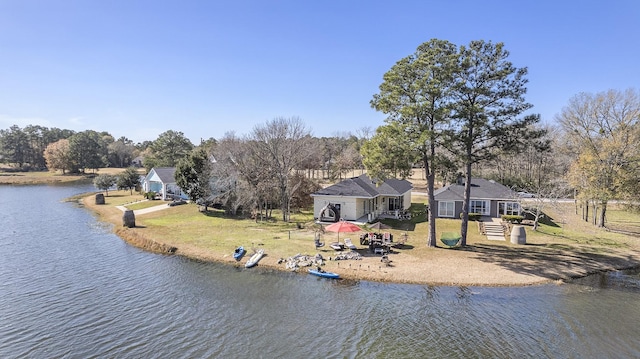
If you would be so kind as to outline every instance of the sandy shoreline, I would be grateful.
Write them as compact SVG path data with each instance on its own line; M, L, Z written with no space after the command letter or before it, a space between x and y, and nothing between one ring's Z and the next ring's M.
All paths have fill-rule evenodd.
M531 243L523 246L488 243L471 243L467 247L454 249L436 248L426 248L425 244L414 240L395 250L389 257L392 261L389 267L380 261L380 256L374 256L365 249L358 249L363 256L362 260L326 260L323 268L327 271L336 272L344 279L446 286L525 286L564 282L571 279L605 271L636 268L640 266L640 252L637 247L621 249L611 248L596 251L590 246L576 246L569 249L549 248ZM86 207L99 215L99 219L113 224L115 233L125 241L137 247L158 253L173 254L204 261L223 263L234 266L242 266L244 261L239 263L233 259L231 253L218 253L193 245L182 243L177 239L167 241L147 237L144 228L122 228L121 211L109 206L95 206L90 195L82 199ZM288 271L283 264L277 262L284 257L267 247L263 247L267 254L254 270L273 270ZM335 255L334 250L323 248L317 251L326 259ZM309 251L308 255L316 255L315 251ZM299 272L306 272L306 268L301 268Z

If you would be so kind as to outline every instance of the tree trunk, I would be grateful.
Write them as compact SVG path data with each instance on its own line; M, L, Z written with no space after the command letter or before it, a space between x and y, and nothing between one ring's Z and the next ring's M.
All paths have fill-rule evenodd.
M469 161L466 165L464 198L463 199L461 231L461 237L460 246L466 246L467 233L468 229L469 211L470 200L471 178L471 169L472 165Z
M597 226L602 228L605 227L605 226L607 203L606 201L603 201L601 205L602 208L601 209L598 220Z
M586 200L585 203L584 215L583 220L586 222L590 221L589 220L589 202L590 201Z
M428 205L429 206L428 210L429 232L428 236L427 247L436 247L436 214L434 190L435 184L435 176L433 170L430 170L428 159L424 158L424 172L427 179Z

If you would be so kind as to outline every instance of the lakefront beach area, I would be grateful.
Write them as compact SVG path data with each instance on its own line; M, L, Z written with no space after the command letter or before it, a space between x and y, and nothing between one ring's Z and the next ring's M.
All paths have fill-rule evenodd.
M511 244L507 235L504 241L489 241L479 230L475 222L470 222L466 247L449 248L439 241L436 248L427 248L428 221L424 220L390 222L392 229L386 230L396 238L407 235L406 244L392 248L389 266L357 240L360 235L370 231L366 225L361 225L362 232L340 233L324 232L320 234L321 241L327 245L315 250L314 239L320 227L313 222L313 213L295 213L290 224L274 219L262 221L227 216L221 211L214 210L204 213L194 203L171 207L164 201L145 201L140 193L125 191L109 191L102 206L95 203L95 193L84 194L73 199L97 215L99 220L112 224L114 233L130 244L145 250L242 267L254 249L263 248L266 255L253 270L288 270L282 260L300 254L312 256L319 254L325 259L322 269L340 274L344 279L436 285L477 286L522 286L563 282L571 279L606 271L640 268L640 240L637 225L629 232L600 228L583 221L572 201L551 206L546 210L554 222L540 225L538 232L526 225L526 245ZM45 173L3 175L3 183L7 185L52 184L77 181L83 177L53 175ZM361 260L333 260L338 253L331 249L327 244L349 237L358 248ZM452 219L437 221L437 233L460 231L460 221ZM129 228L123 226L123 209L132 209L136 215L136 227ZM249 251L242 261L234 261L233 250L241 245ZM415 192L411 203L424 206L427 200L423 193ZM626 214L618 223L639 223L638 215ZM612 207L608 213L611 224L615 222L616 212ZM306 269L301 267L300 272L306 273Z
M543 225L535 232L526 227L527 241L525 245L511 244L507 237L504 241L489 241L480 232L475 224L470 224L466 247L448 248L439 241L436 248L426 247L428 222L401 224L389 230L396 238L407 233L407 243L392 249L388 257L391 263L382 263L381 256L370 252L367 246L359 245L359 235L369 230L364 225L362 233L321 233L321 240L326 243L350 237L358 248L361 260L333 260L338 253L327 246L315 249L314 236L319 227L311 221L286 223L275 221L256 222L250 219L228 218L221 212L202 213L196 204L172 206L160 201L138 202L124 190L108 194L105 205L95 205L95 195L83 195L80 202L88 209L96 213L100 220L113 224L114 232L128 243L146 250L242 267L254 249L263 248L266 255L253 270L288 270L283 263L285 259L298 254L313 256L319 253L324 259L323 270L338 273L343 279L435 285L476 286L522 286L563 282L571 279L606 271L636 268L640 266L640 248L637 237L597 228L582 221L572 210L573 204L565 204L563 213L555 213L556 218L562 218L561 225L547 226ZM123 227L123 208L136 208L135 228ZM459 229L460 220L438 220L438 232ZM242 261L233 260L233 250L241 245L249 251ZM426 197L414 196L412 202L426 202ZM306 268L300 268L300 273L306 273Z

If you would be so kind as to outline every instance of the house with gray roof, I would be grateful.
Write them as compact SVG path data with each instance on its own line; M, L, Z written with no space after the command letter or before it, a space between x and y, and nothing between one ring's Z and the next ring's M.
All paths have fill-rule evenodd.
M470 206L469 213L478 213L483 216L496 217L503 215L519 215L521 209L515 192L511 189L497 182L480 178L472 178L471 182L470 201ZM460 218L464 196L464 181L457 182L434 191L434 195L436 204L436 216L442 218Z
M332 222L341 219L352 221L369 222L383 214L403 212L411 206L411 197L412 185L408 180L390 179L383 181L374 180L364 174L357 177L349 178L311 194L314 199L314 219L324 222Z
M154 191L164 200L171 200L177 197L184 199L187 198L176 184L175 175L176 167L153 167L142 181L142 189L146 192Z

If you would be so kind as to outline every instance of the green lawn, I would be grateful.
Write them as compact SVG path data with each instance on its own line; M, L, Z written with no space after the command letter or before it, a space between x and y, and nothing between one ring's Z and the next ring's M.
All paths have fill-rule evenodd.
M607 210L606 215L606 226L614 230L620 230L633 233L640 235L640 214L633 212L625 210L618 206L613 206Z
M186 245L217 253L231 253L235 247L242 245L246 248L265 246L274 255L285 258L299 253L308 254L314 252L314 233L321 228L313 222L313 214L310 210L292 214L291 221L287 223L282 221L280 211L274 210L270 219L256 222L255 219L229 216L222 211L212 210L206 213L199 212L197 204L186 204L136 217L136 224L141 227L140 231L146 236L180 248ZM624 249L632 246L633 237L598 228L582 221L575 214L575 209L570 204L562 208L549 211L549 220L541 224L537 233L527 228L528 251L542 250L546 248L557 248L568 249L589 246L591 251L601 251L610 248ZM411 210L413 217L408 222L384 218L383 223L392 226L392 230L382 230L391 233L397 238L406 232L411 254L420 257L430 258L433 254L426 246L429 228L427 220L425 203L420 198L412 204ZM141 200L142 196L138 194L130 195L128 191L117 191L106 197L107 205L126 205L133 210L166 203L162 201L149 201L133 204ZM439 238L445 232L460 233L460 219L437 219L437 246L444 247ZM615 219L615 223L625 223L632 228L637 228L640 221L640 215L626 212L611 210L611 218ZM471 221L468 228L467 245L487 245L486 237L479 232L477 222ZM348 237L356 244L360 234L369 230L363 225L363 232L349 233L341 233L339 237L342 241ZM338 233L326 232L321 235L321 241L328 243L338 240ZM518 247L507 241L490 244L506 247Z
M168 203L164 201L154 200L144 200L146 201L137 202L130 204L124 206L131 210L136 210L148 208L158 206L165 205Z

